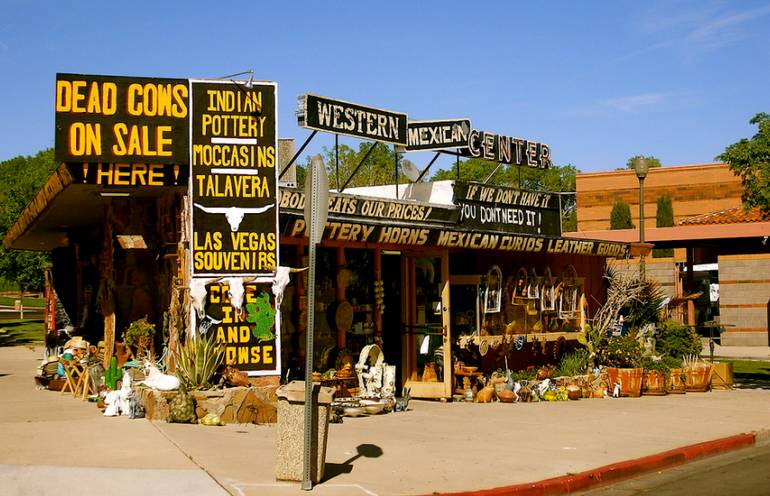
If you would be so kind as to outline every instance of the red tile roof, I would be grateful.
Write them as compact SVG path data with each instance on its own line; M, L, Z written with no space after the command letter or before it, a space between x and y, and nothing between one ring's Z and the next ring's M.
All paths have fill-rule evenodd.
M738 207L684 218L680 220L679 225L696 225L719 224L748 223L759 222L765 221L759 208L755 207L746 211L743 207Z

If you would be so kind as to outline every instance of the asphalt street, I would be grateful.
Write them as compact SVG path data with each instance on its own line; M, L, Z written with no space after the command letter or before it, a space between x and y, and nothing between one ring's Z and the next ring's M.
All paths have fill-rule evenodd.
M719 496L732 495L751 496L770 495L770 443L743 449L729 453L708 458L669 469L578 494L596 496L636 496L640 495L673 496L678 495Z

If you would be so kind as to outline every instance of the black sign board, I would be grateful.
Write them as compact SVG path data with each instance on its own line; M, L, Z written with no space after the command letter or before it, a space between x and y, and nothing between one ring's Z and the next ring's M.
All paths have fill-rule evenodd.
M464 148L468 146L468 137L471 127L470 119L458 119L456 120L426 121L409 121L407 133L407 151L419 151Z
M480 158L500 163L528 166L534 168L546 169L551 167L551 154L549 146L538 142L481 131L474 129L468 133L467 149L461 151L465 155L476 158Z
M436 226L415 224L411 226L386 225L349 221L331 221L326 224L323 240L356 243L363 243L417 247L437 247L468 249L484 249L517 252L560 254L575 254L622 258L628 256L629 251L628 244L590 240L547 237L529 234L515 234L503 232L454 229ZM306 229L304 219L286 216L282 218L282 232L289 237L306 237Z
M247 372L251 375L280 374L280 340L276 338L277 333L275 300L271 290L271 284L245 283L242 312L238 312L231 306L227 291L227 285L225 281L207 286L207 295L205 308L206 316L197 323L199 332L215 336L217 342L223 345L225 353L225 363Z
M460 226L486 230L497 230L515 233L540 234L557 236L561 234L559 195L551 193L522 190L500 186L495 186L478 183L457 181L454 185L454 203L460 207Z
M392 222L417 222L456 223L458 216L457 209L423 203L419 203L330 193L328 204L329 218L356 217L386 220ZM281 211L287 211L292 210L302 212L305 205L305 195L301 190L283 188L281 192L279 204Z
M191 81L191 198L193 275L241 275L273 272L278 263L277 254L276 84L263 82L253 83L250 88L240 83L213 81Z
M173 164L139 164L117 163L70 163L65 164L76 183L104 186L129 187L188 186L189 167L185 165Z
M56 119L55 142L55 158L57 162L173 163L186 164L189 156L188 97L188 80L66 74L57 74L55 99Z
M407 115L403 113L398 113L327 98L311 94L305 94L299 98L298 119L298 124L303 127L338 134L399 145L407 146Z

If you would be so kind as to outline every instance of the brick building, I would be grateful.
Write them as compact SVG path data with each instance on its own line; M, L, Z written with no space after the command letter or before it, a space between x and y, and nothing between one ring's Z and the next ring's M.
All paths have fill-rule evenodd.
M769 345L768 317L770 313L770 220L762 218L758 210L744 210L741 205L742 185L726 164L712 163L657 168L650 170L645 181L645 240L660 248L674 248L674 257L646 259L646 275L656 278L671 297L702 294L693 300L688 311L682 311L682 319L701 326L704 321L718 319L723 326L722 343L726 345ZM632 242L639 240L639 183L633 170L578 174L576 179L578 231L571 236L617 241ZM629 204L635 229L610 230L610 211L618 198ZM655 228L657 199L664 194L672 198L675 227ZM616 267L625 270L638 270L637 260L615 261Z

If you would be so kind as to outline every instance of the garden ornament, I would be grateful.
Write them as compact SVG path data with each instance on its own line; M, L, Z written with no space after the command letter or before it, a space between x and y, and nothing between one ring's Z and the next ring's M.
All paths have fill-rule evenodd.
M174 375L163 374L151 361L145 359L144 364L146 379L140 382L153 389L156 389L162 391L168 391L178 389L180 384L178 377Z

